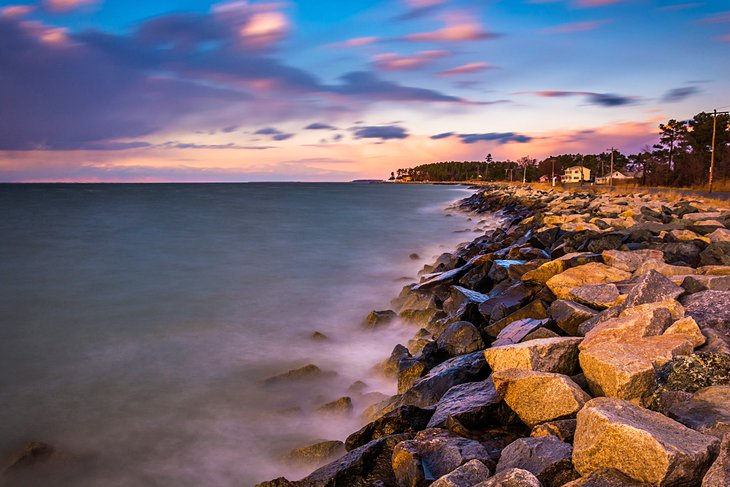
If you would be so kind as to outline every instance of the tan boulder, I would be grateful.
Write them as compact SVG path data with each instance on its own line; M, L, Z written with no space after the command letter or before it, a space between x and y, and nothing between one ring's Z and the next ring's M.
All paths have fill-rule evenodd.
M697 273L705 275L730 275L730 266L724 265L710 265L706 266L702 266L697 269Z
M700 240L707 243L710 243L710 238L704 237L690 230L682 229L684 230L675 229L668 233L678 241L685 241Z
M694 347L698 347L704 344L706 340L694 318L689 316L678 320L664 331L663 335L668 336L679 336L688 339Z
M650 336L660 335L672 322L672 317L669 309L658 307L645 312L612 318L598 324L585 334L584 340L580 345L581 351L599 343L610 342L629 342L635 339Z
M663 262L664 256L663 251L648 249L631 251L609 250L602 251L602 255L604 262L608 265L627 272L633 272L644 262L652 260Z
M582 338L566 337L558 337L532 340L520 343L489 348L484 351L484 356L492 371L497 372L511 368L560 373L568 375L572 374L577 364L578 348Z
M641 264L634 273L635 276L647 274L650 270L654 270L667 277L687 275L694 274L696 271L692 267L671 265L660 261L650 260L652 261L647 261Z
M589 285L610 283L629 279L631 274L613 267L594 262L571 268L550 278L546 283L549 289L560 299L569 299L569 294L572 289L580 286Z
M597 398L588 402L578 414L576 431L574 439L573 462L577 471L584 476L601 469L616 469L629 477L653 486L679 486L699 484L719 448L719 440L699 433L661 414L631 404L623 400L610 398Z
M656 309L665 308L670 312L672 320L679 320L685 316L685 309L676 299L665 299L664 300L638 305L624 309L619 315L620 318L631 316L639 315L648 313Z
M492 377L496 390L507 404L520 418L524 423L531 427L552 420L568 418L576 414L591 397L587 394L567 376L559 374L520 369L509 369L493 373Z
M730 242L730 230L723 228L719 228L714 231L706 236L710 241L715 242Z

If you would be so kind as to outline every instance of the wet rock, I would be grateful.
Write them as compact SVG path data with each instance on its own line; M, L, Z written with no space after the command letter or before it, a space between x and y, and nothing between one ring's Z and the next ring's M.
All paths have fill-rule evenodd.
M363 326L366 328L372 329L389 324L395 320L399 316L392 310L383 310L379 311L371 311L365 319Z
M569 299L571 290L579 286L609 283L628 279L632 276L627 272L599 263L591 263L571 268L549 279L546 284L557 297L563 299Z
M437 341L438 348L444 351L449 357L453 357L481 350L485 347L484 343L477 328L472 323L465 321L459 321L448 326L438 338Z
M341 486L356 487L370 487L375 481L380 481L387 485L393 485L395 481L391 464L391 458L394 447L400 442L410 439L410 434L399 434L378 439L351 451L342 457L316 470L308 476L301 480L292 482L282 478L260 484L259 487L337 487Z
M437 479L451 472L470 461L475 459L484 462L490 462L489 455L483 446L476 441L457 436L450 432L442 429L427 429L420 432L411 440L403 441L395 446L392 458L392 467L395 474L396 484L400 486L425 486Z
M353 408L352 399L348 396L344 396L320 406L315 410L319 413L332 414L347 414L351 412Z
M367 387L367 384L364 382L360 380L356 381L348 387L347 392L349 393L358 394L362 394Z
M399 369L399 365L402 360L412 357L407 348L400 344L396 345L391 353L390 357L376 367L387 377L397 377Z
M529 436L535 437L540 436L554 435L563 442L572 443L575 432L576 424L576 419L561 419L546 422L533 427Z
M309 364L297 369L293 369L287 372L274 376L268 378L263 381L265 385L272 385L284 382L289 382L329 378L337 375L336 372L322 370L314 364Z
M459 384L481 380L487 377L489 368L486 363L482 352L475 352L470 354L462 355L448 360L430 370L428 374L416 381L410 389L402 394L401 403L415 405L421 407L427 407L435 405L447 391L452 387Z
M524 337L523 342L532 340L550 338L556 338L561 336L550 329L549 328L541 327L531 332L526 336Z
M485 327L485 332L488 336L497 337L508 327L512 324L517 321L528 319L542 320L548 317L548 312L546 307L542 300L538 299L534 299L534 300L503 318L496 321L490 325Z
M538 478L526 470L518 468L513 468L495 474L495 475L488 480L475 485L474 487L543 487Z
M599 284L597 285L581 286L574 288L569 292L569 297L574 301L598 309L604 309L619 304L619 299L620 295L617 286L613 284Z
M526 286L523 282L516 282L505 289L500 293L479 305L479 311L486 321L495 322L503 318L516 311L528 302L532 298L537 289Z
M649 487L647 484L634 480L620 472L614 469L601 469L592 472L586 476L568 483L562 487Z
M550 435L546 436L522 438L512 443L504 449L496 469L496 474L515 468L527 470L538 478L541 484L547 487L558 487L580 476L575 472L571 461L573 449L569 444L561 441L555 436Z
M626 299L623 304L623 308L628 308L643 304L666 300L667 299L675 299L681 295L684 291L681 287L676 285L666 277L653 270L637 279L635 286L628 292Z
M730 434L730 386L711 386L700 390L684 401L678 401L666 408L666 414L673 419L701 433L714 436L721 439L725 435Z
M458 286L451 286L449 290L449 297L443 304L443 309L446 314L451 317L456 317L463 320L477 320L481 321L481 316L479 313L479 305L489 299L487 295Z
M424 362L416 358L405 358L399 361L397 388L399 394L403 393L409 389L427 372L428 368Z
M444 427L451 417L467 428L475 429L490 425L504 425L513 423L516 419L515 415L506 405L496 390L490 377L487 380L456 385L448 390L436 405L436 410L428 424L429 428Z
M553 302L550 307L550 316L563 331L570 335L574 336L578 335L578 329L579 325L596 316L597 312L590 308L570 300L559 299Z
M578 472L585 476L596 470L613 468L636 480L654 485L679 486L699 483L717 451L720 443L716 438L700 434L661 414L631 404L623 400L610 398L596 398L587 403L577 416L577 426L574 441L573 462Z
M483 292L488 290L492 283L492 281L488 276L492 263L487 261L486 263L476 267L467 272L464 276L459 279L459 284L465 287L479 292Z
M332 440L330 441L323 441L303 447L291 450L285 457L286 461L303 464L316 464L339 456L345 453L344 442Z
M489 348L484 351L484 356L492 370L496 372L511 368L560 373L568 375L572 374L577 364L578 346L582 339L569 337L561 337L529 341L517 344Z
M471 487L476 484L489 478L491 474L489 468L480 461L475 459L468 462L449 473L443 476L430 485L433 487Z
M540 320L527 318L525 319L520 319L512 322L499 332L496 339L492 344L493 347L518 343L520 342L531 333L548 323L549 320Z
M508 369L493 373L492 378L497 391L507 404L520 418L530 428L542 423L553 420L569 418L576 414L591 397L587 394L567 376L559 374L518 369Z
M39 442L30 442L24 446L21 450L12 455L1 467L0 474L9 474L19 472L28 468L43 464L49 461L56 453L55 448L47 443Z
M391 435L403 433L414 433L425 428L434 413L434 410L419 408L415 406L406 405L398 407L392 411L369 423L356 432L348 436L345 443L345 447L348 451L353 450L374 440Z
M717 458L708 471L703 480L701 487L713 487L730 485L730 435L726 435L722 441L719 453Z
M499 282L504 280L509 277L509 270L511 266L526 264L524 260L494 260L490 270L487 276L494 282Z

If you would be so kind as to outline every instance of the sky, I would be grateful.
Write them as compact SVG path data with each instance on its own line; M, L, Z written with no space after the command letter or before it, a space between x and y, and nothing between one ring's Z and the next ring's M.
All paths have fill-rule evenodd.
M671 118L686 119L699 112L730 106L730 0L358 0L336 1L78 0L0 1L0 6L0 181L130 182L135 181L346 181L365 178L387 178L391 171L424 163L452 160L515 159L525 156L540 158L567 152L601 152L612 146L628 154L655 143L659 124Z

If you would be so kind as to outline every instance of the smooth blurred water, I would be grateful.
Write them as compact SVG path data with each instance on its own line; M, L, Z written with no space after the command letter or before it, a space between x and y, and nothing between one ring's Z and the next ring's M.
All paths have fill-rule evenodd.
M394 394L395 384L371 374L370 368L416 331L403 323L375 333L363 331L360 322L371 309L386 309L405 282L400 277L414 278L417 270L434 256L472 238L474 233L454 233L478 225L457 212L448 218L443 210L448 204L470 193L452 186L361 184L271 184L139 185L0 185L0 456L4 457L32 439L51 443L65 454L63 459L19 480L4 480L9 485L114 486L244 486L279 475L299 478L312 469L278 461L283 452L319 439L342 439L363 424L358 414L334 418L311 413L316 406L344 395L351 382L364 378L369 390ZM311 362L338 375L317 385L262 387L261 379ZM321 343L308 338L317 329L331 338ZM355 398L356 414L368 401ZM424 257L417 261L408 258L413 251Z

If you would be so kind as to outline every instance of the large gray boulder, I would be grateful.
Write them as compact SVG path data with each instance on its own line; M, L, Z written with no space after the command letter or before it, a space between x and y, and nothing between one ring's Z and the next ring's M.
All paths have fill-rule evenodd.
M496 469L496 474L515 468L527 470L537 477L545 487L559 487L566 483L579 477L571 462L573 448L567 443L560 441L556 436L548 435L537 437L521 438L508 446L504 449Z
M505 403L495 389L492 379L457 385L449 389L436 405L436 410L428 424L429 428L444 427L450 418L457 420L460 424L467 428L479 428L488 425L503 425L512 423L517 419L515 415Z

